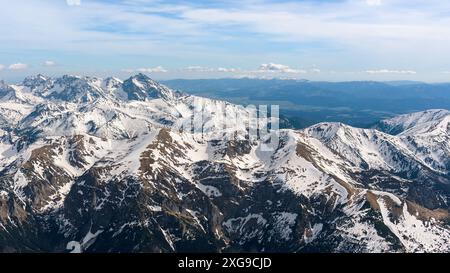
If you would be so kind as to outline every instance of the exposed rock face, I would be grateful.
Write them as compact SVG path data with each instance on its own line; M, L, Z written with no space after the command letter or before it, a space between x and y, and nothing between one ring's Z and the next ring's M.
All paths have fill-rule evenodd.
M195 251L229 252L256 251L279 252L395 252L450 251L449 205L450 201L450 113L443 110L431 110L384 121L375 129L360 129L336 123L322 123L300 131L279 130L279 141L272 151L262 150L265 140L238 137L249 124L224 132L216 115L203 120L201 133L174 129L173 124L192 122L195 104L201 103L205 109L223 109L232 113L240 113L246 109L225 102L190 96L175 92L141 74L124 81L113 78L102 79L65 76L54 80L40 75L26 79L22 85L0 85L0 252L176 252Z

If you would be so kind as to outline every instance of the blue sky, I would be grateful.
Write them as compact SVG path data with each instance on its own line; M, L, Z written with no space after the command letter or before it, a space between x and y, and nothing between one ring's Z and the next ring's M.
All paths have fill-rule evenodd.
M52 75L70 74L125 77L140 72L147 73L157 79L184 78L259 77L297 78L315 80L419 80L433 82L450 82L450 0L383 0L273 1L259 0L239 1L233 0L223 1L91 0L0 0L0 79L12 81L37 73Z

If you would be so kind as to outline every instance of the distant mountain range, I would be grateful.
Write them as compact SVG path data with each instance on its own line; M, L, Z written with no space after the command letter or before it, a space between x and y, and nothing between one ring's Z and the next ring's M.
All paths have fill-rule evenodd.
M28 78L18 85L0 84L0 252L398 252L450 252L450 112L446 110L429 110L393 117L373 124L372 128L361 129L337 122L322 122L300 130L284 129L272 132L268 137L280 137L271 151L262 149L269 139L240 138L252 125L223 130L218 116L214 115L200 121L201 133L173 129L175 124L195 122L195 104L210 110L225 109L230 113L245 114L246 109L228 102L200 97L173 90L140 73L128 79L65 76L54 79L40 75ZM239 88L233 88L233 80L196 82L210 86L214 82L219 96L229 96L235 100L243 89L241 96L255 102L268 96L274 100L293 101L308 98L311 104L321 102L323 107L342 107L348 102L369 105L394 110L396 105L414 102L416 107L448 102L450 95L444 92L446 86L412 85L407 88L379 83L319 83L246 80L239 82Z
M282 115L290 120L290 127L297 129L302 129L322 121L341 122L354 126L368 128L380 120L390 118L398 115L433 109L450 109L450 84L446 83L438 84L433 84L411 81L374 82L369 81L351 82L315 82L303 80L290 80L234 79L209 79L205 80L172 80L163 82L170 87L183 90L192 94L218 99L222 99L241 104L279 104Z

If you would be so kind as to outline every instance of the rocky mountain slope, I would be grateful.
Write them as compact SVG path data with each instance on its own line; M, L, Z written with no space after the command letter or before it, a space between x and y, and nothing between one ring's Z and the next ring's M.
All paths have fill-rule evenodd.
M249 110L226 102L197 97L172 90L141 74L126 80L68 76L54 79L40 75L28 78L18 85L0 84L0 252L182 252L191 251L238 252L450 252L450 155L449 132L450 112L443 110L434 110L402 116L381 122L373 129L360 129L337 123L321 123L300 131L288 130L274 131L257 139L246 137L246 133L254 126L249 118L225 129L222 112L238 117L245 116ZM196 113L198 105L212 114L199 119ZM280 139L271 149L263 149L274 136ZM192 124L201 131L179 129Z

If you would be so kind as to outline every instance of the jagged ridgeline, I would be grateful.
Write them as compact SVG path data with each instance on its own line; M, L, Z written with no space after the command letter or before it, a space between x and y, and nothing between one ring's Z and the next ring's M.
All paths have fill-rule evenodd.
M436 252L450 252L449 208L450 196L450 111L432 110L398 117L381 122L373 129L360 129L337 123L321 123L302 130L279 130L279 141L272 151L266 151L261 148L265 140L224 137L229 133L246 130L245 126L238 125L225 133L214 116L202 121L202 135L184 130L173 130L173 125L191 120L196 102L213 111L219 108L238 114L246 110L230 103L193 96L172 90L140 74L124 81L114 78L100 78L65 76L55 79L40 75L28 78L18 85L0 84L0 252L182 252L191 251L236 252L262 251L273 252Z

